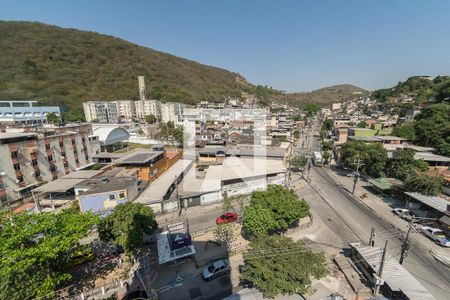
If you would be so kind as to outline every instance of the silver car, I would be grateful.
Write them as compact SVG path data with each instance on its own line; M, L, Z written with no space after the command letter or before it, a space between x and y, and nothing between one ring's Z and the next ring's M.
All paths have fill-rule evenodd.
M222 275L227 274L230 272L230 265L228 260L216 260L208 265L202 272L202 278L205 280L212 280L212 279Z

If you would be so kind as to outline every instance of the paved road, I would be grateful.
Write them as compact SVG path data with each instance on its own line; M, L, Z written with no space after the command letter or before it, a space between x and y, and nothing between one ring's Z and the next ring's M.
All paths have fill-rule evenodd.
M387 238L389 242L388 251L393 257L398 257L400 249L401 240L401 236L395 234L391 234L392 225L379 217L358 200L353 197L344 187L337 183L333 177L328 174L331 170L324 168L318 168L312 167L310 175L312 181L311 188L302 192L302 196L308 199L313 209L324 222L328 222L329 227L333 231L341 238L342 246L344 246L351 242L367 242L370 235L371 228L374 227L377 232L386 232L375 239L375 244L381 246ZM448 288L450 281L450 272L448 268L437 262L415 245L413 245L410 250L404 265L408 271L412 274L434 295L436 299L448 299ZM312 138L310 151L319 150L318 138Z

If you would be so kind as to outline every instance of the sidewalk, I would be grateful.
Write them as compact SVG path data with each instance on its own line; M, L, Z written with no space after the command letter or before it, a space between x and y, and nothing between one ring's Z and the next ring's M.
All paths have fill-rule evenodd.
M372 210L377 213L378 217L386 220L402 232L407 232L409 225L407 221L399 217L392 212L392 210L395 206L395 200L391 205L391 206L380 197L370 192L366 187L370 187L370 183L360 180L357 185L354 196L359 198L359 200ZM450 267L450 249L441 247L430 240L422 234L413 230L410 236L413 243L420 247L444 264ZM336 181L341 184L349 191L352 189L353 183L353 178L338 175L331 170L328 172ZM358 197L365 193L368 197L362 200Z

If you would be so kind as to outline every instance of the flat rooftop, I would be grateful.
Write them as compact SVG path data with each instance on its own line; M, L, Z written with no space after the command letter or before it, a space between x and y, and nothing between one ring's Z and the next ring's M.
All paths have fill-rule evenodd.
M81 170L74 172L57 179L34 189L33 192L40 193L62 193L67 191L73 188L78 184L103 172L102 170Z
M136 178L128 177L130 178L122 177L95 177L97 178L88 179L81 182L74 187L86 188L90 189L82 193L82 195L86 195L97 194L112 191L122 190L128 188L137 182Z
M3 133L0 133L0 140L16 138L31 137L37 137L37 133L23 132L7 132Z
M153 159L164 153L164 151L155 151L147 149L136 149L129 154L122 157L116 161L116 162L124 164L133 164L137 165L146 164L152 160Z

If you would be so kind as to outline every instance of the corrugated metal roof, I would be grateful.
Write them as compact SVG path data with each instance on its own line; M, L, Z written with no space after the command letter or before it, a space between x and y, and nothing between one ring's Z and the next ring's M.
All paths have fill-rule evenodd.
M420 202L421 202L439 211L444 213L448 213L449 211L450 202L445 199L439 197L433 196L429 196L423 195L419 193L413 192L405 192L405 194Z
M387 253L383 269L382 280L394 291L401 291L411 300L415 299L419 300L434 299L434 298L426 288L400 264ZM383 249L377 247L363 246L357 243L355 243L350 245L355 249L356 249L365 261L371 266L374 271L378 273L381 261Z

